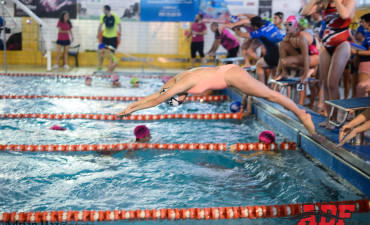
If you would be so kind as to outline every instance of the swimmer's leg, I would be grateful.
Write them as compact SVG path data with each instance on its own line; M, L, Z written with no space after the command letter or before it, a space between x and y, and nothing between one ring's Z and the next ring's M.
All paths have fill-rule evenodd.
M311 115L307 113L304 109L300 109L292 100L285 96L277 92L270 89L265 85L251 76L245 71L239 67L234 67L227 71L225 75L225 79L228 84L237 88L246 94L266 99L266 100L277 103L281 105L287 109L291 111L297 116L312 135L315 133L315 128L311 118Z

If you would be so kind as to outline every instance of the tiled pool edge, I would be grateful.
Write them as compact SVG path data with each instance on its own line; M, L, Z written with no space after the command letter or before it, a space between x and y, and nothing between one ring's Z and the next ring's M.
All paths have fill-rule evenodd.
M347 159L352 156L349 154L342 154L342 156L333 153L334 150L332 146L336 146L329 140L325 139L325 137L313 138L306 135L303 126L289 116L278 111L278 110L267 104L263 100L255 99L253 101L253 110L256 118L268 124L291 140L296 142L298 146L325 165L330 169L345 179L361 191L368 196L370 196L370 174L368 171L364 171L354 166L352 162L358 161L358 159L354 157L353 159L345 160L343 159L343 155L345 155ZM222 92L228 95L231 99L240 101L242 96L235 90L231 89L227 89ZM323 142L328 142L325 145L321 144L316 140L321 138Z

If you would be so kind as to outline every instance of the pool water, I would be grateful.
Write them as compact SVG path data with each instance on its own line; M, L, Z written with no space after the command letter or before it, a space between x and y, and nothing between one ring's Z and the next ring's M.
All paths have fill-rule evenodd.
M310 202L355 200L367 197L347 182L329 171L319 163L309 157L302 150L273 152L254 155L250 153L234 154L227 152L194 150L190 151L148 150L123 151L107 155L96 152L76 152L72 153L48 152L33 153L4 151L0 153L1 166L0 181L0 212L25 211L143 209L238 206L284 204ZM133 129L140 124L145 124L151 129L152 143L221 143L234 144L240 142L256 142L258 134L264 130L273 128L251 117L242 121L230 120L201 121L195 120L133 121L59 120L29 119L1 119L0 124L0 144L105 144L134 142ZM148 80L145 87L134 91L130 88L112 88L104 84L107 80L101 79L102 83L92 87L86 87L77 79L59 79L26 77L18 78L6 77L0 81L1 94L17 94L100 95L141 96L155 92L162 85L159 79ZM38 99L16 100L0 100L0 113L116 113L124 108L129 102L52 99ZM163 104L155 108L144 110L139 114L182 113L226 113L231 101L216 103L187 103L180 107L168 107ZM277 219L261 220L199 221L199 224L241 224L277 224L282 222ZM67 127L67 131L54 131L47 128L57 124ZM194 221L166 221L166 224L193 224ZM281 134L276 133L278 143L286 140ZM288 220L283 220L283 224L295 223ZM148 224L156 222L143 221L138 223Z

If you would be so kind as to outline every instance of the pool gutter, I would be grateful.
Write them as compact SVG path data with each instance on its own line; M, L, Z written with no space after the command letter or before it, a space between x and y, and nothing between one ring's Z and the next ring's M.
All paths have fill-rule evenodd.
M292 141L296 142L298 146L314 158L318 160L325 165L331 170L338 174L368 196L370 196L370 165L357 156L351 153L344 148L335 146L336 144L324 136L317 133L311 137L302 124L290 116L276 108L271 103L267 104L267 101L257 98L253 98L253 110L256 118L272 126L277 131L281 133ZM242 95L240 91L233 89L228 89L223 91L226 94L233 100L240 100Z

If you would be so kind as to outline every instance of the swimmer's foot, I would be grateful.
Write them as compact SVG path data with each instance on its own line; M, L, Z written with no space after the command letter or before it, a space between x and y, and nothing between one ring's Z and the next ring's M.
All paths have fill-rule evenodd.
M275 78L276 81L287 79L289 78L289 75L285 74L286 75L281 74L276 77Z
M328 123L325 128L329 130L334 130L335 128L335 126L333 124L329 123Z
M301 120L306 129L308 130L311 135L312 136L315 132L315 127L312 121L311 115L308 113L306 113L306 111L302 109L302 110L305 114L303 118Z
M248 66L248 64L244 64L244 65L240 67L244 69L246 68L250 68L251 67L250 63Z
M325 127L329 124L329 120L327 118L326 120L318 124L320 127Z

